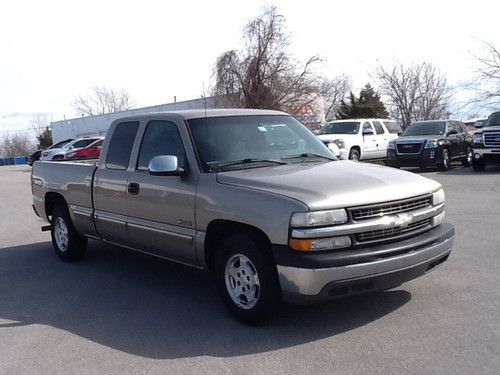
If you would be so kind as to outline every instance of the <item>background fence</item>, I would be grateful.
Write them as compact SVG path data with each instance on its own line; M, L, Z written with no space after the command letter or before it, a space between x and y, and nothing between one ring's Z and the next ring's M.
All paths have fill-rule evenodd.
M27 157L25 156L17 156L19 157L4 158L0 158L0 166L12 165L16 165L27 164Z

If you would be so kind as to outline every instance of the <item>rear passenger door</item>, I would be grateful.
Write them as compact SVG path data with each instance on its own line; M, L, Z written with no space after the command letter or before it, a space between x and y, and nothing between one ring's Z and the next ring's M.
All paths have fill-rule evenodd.
M447 129L448 139L450 143L450 147L451 157L454 158L461 155L461 136L459 130L460 130L456 123L453 121L451 121L447 123ZM457 132L455 133L457 134L451 134L449 133L453 131Z
M126 246L130 246L129 239L126 228L127 202L128 195L127 187L127 183L130 172L129 167L130 158L135 138L139 128L139 122L136 121L118 123L113 129L110 129L111 138L105 148L105 159L100 162L94 181L94 198L95 218L96 228L102 239Z
M387 156L387 148L389 139L388 138L389 134L386 132L385 128L380 121L372 121L372 123L374 127L377 140L377 152L376 157L379 158L384 158L384 160Z
M183 140L177 124L173 121L152 119L145 125L137 159L133 167L133 171L129 178L129 185L134 183L138 191L134 194L129 194L127 205L127 211L128 221L127 228L130 235L133 247L156 255L193 265L197 264L194 248L195 224L195 192L197 175L189 169L184 145L188 140ZM149 174L148 167L152 158L160 155L173 155L177 157L181 166L189 172L184 176L157 176Z
M378 139L375 130L368 120L363 123L361 133L363 142L362 147L361 157L363 160L377 158L378 148ZM368 129L372 129L373 135L363 135L363 132Z

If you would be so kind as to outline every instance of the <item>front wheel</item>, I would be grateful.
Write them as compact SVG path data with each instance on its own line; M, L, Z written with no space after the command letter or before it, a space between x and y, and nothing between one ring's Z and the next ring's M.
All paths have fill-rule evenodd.
M473 170L477 172L478 171L483 171L485 168L485 164L483 160L472 159L472 166Z
M449 169L451 160L450 157L450 155L448 149L443 149L442 154L442 162L438 164L438 169L442 171L446 171Z
M271 255L269 246L260 237L250 234L234 234L223 240L217 252L216 265L216 274L223 302L233 316L244 323L253 324L261 323L269 318L280 300L279 285L275 263Z
M359 161L360 159L360 152L356 149L351 149L349 155L349 159L353 161Z
M58 257L65 262L71 262L82 258L85 254L87 243L87 239L79 234L74 227L66 207L62 205L58 205L54 210L52 214L51 224L51 236L54 249Z

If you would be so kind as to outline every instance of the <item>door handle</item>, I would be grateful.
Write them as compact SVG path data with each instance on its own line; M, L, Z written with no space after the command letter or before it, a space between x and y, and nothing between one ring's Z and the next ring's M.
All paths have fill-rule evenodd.
M139 194L140 186L138 183L129 183L128 185L128 189L127 189L129 194L137 195Z

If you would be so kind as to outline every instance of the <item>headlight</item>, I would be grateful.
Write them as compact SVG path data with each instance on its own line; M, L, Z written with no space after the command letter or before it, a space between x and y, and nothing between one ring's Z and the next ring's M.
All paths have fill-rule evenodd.
M482 133L478 134L473 134L473 143L476 144L482 144L483 142L483 137Z
M345 148L345 144L343 140L339 139L337 139L332 142L334 143L340 148L338 149L343 149Z
M341 224L346 223L348 219L346 211L343 209L338 209L334 210L321 211L309 212L300 212L292 214L290 226L294 227L313 227L330 225Z
M445 202L445 194L443 189L442 188L437 191L433 193L432 200L432 204L434 205L438 205Z
M396 142L394 140L390 140L392 141L389 141L388 145L388 149L395 150L396 148Z
M436 148L438 144L437 140L433 139L434 140L427 140L425 148Z
M337 249L349 247L352 245L351 240L349 236L339 236L341 237L336 237L317 239L289 239L289 245L291 249L302 251L316 251Z

